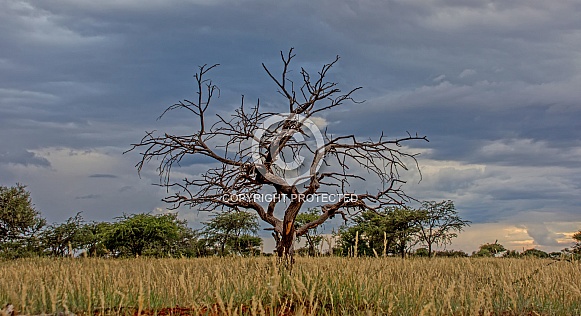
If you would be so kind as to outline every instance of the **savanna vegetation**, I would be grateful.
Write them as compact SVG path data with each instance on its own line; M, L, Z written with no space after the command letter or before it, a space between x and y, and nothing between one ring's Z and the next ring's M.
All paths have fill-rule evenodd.
M158 257L196 257L214 255L226 256L230 254L253 255L259 254L262 241L257 235L259 227L256 215L244 212L219 213L205 223L203 229L195 230L187 226L186 221L178 219L177 213L155 214L144 213L136 214L125 214L108 222L86 222L80 212L63 223L47 224L40 212L36 210L25 186L18 184L13 187L0 187L0 258L9 259L41 257L98 257L121 258L145 256Z
M20 314L32 314L70 312L99 315L112 314L167 313L201 315L497 315L579 315L581 311L581 265L577 262L530 258L526 259L466 258L418 258L403 260L395 258L298 257L292 273L278 265L275 257L217 257L186 259L159 259L142 257L129 259L102 259L98 258L13 260L0 262L0 278L5 285L8 280L16 280L0 288L0 301L13 303Z
M174 214L126 214L110 222L86 223L79 213L63 223L47 225L31 202L30 195L24 186L1 187L0 222L2 229L0 272L0 302L11 303L19 314L54 314L70 312L78 314L141 314L240 315L345 315L355 314L392 315L572 315L581 313L581 267L574 256L581 251L581 231L573 236L576 243L571 249L549 254L535 248L522 252L508 251L499 243L485 243L469 257L462 251L431 251L422 230L431 227L432 234L438 234L437 245L449 244L466 222L458 217L451 201L427 202L418 210L398 208L386 209L384 213L364 212L349 225L343 226L338 233L338 245L329 252L321 252L325 237L316 229L302 236L303 246L292 271L283 267L277 258L261 255L261 240L257 235L259 227L255 215L243 212L220 213L205 223L203 229L193 230ZM317 216L318 209L311 209L297 217L298 225ZM462 226L438 225L428 216L438 216L441 222L463 224ZM398 258L404 248L404 259Z
M197 89L196 99L179 101L161 114L178 109L190 113L196 130L187 135L150 131L129 150L139 150L138 172L156 160L160 184L171 194L164 199L174 210L184 206L213 213L200 229L193 229L175 213L152 214L148 213L124 214L107 222L86 222L80 212L62 223L48 224L33 204L25 185L0 188L0 303L10 303L0 314L39 314L66 315L70 313L90 315L128 314L193 315L581 315L581 264L581 231L572 236L577 244L558 253L546 253L536 248L520 252L509 250L497 242L484 244L470 256L463 251L439 250L448 246L471 222L460 218L453 201L424 201L416 209L408 206L413 199L403 191L403 173L419 165L407 142L428 140L418 134L389 139L380 131L377 138L361 140L354 135L336 135L325 129L321 132L312 121L322 112L336 110L348 103L361 103L353 98L359 87L342 91L337 83L327 79L339 56L315 72L290 70L294 54L291 48L287 54L281 52L282 68L278 73L262 64L284 101L283 114L261 109L260 102L248 107L243 99L231 116L211 115L220 91L206 75L218 65L200 67L194 76ZM206 173L173 179L182 159L192 156L213 160L214 164ZM274 257L263 251L259 220L271 231L275 241ZM332 191L340 198L307 210L306 198ZM332 236L323 233L323 225L339 215L345 222ZM374 192L359 193L358 183L364 182L373 177L378 189ZM273 192L276 198L264 202L247 197ZM305 136L317 141L303 141Z
M65 222L47 225L40 212L35 209L30 198L30 194L22 184L11 188L3 187L0 220L0 257L11 259L31 257L129 257L149 256L158 257L199 257L215 255L223 256L235 254L245 256L262 254L262 240L258 235L259 229L258 216L250 212L236 211L215 213L199 230L191 229L184 220L178 219L177 213L155 214L124 214L110 222L85 222L80 212ZM458 216L452 201L424 202L419 209L392 207L380 211L368 210L353 217L353 222L345 223L332 237L336 242L329 242L330 235L323 236L318 225L297 238L303 247L298 249L298 254L314 256L329 254L344 256L378 256L399 255L403 257L412 254L413 247L419 244L426 246L428 258L433 256L432 245L447 245L469 223ZM296 222L297 227L314 220L322 213L320 209L310 209L297 215Z

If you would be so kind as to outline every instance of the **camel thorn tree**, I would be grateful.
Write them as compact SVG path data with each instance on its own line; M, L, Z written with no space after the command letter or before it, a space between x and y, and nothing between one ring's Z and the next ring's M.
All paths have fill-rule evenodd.
M345 218L363 210L379 210L391 205L402 205L411 199L402 189L404 181L400 176L400 170L408 170L405 162L409 161L418 167L416 155L405 151L402 143L413 140L427 141L426 136L410 135L395 139L388 139L381 133L377 140L360 140L354 135L333 136L325 128L322 133L315 123L329 111L333 111L348 102L357 103L352 96L360 87L343 92L336 83L327 80L328 73L339 60L338 56L331 62L322 66L315 75L301 68L297 79L291 79L291 62L295 56L292 47L286 54L281 52L282 70L279 76L262 63L263 68L276 86L285 103L280 114L261 110L260 102L250 107L246 106L243 96L240 104L230 116L208 114L218 96L218 87L205 76L218 65L201 66L196 74L197 96L196 100L183 100L167 108L160 117L172 110L186 110L194 117L197 131L187 135L147 132L140 142L132 145L131 150L140 150L141 159L136 166L139 173L151 159L159 161L158 170L161 184L171 193L163 200L176 208L187 206L207 211L248 210L256 212L261 220L269 224L276 241L276 251L279 257L293 261L293 244L296 237L301 236L338 214ZM213 167L201 175L174 181L171 170L186 156L204 156L215 162ZM300 226L295 225L296 217L311 197L333 191L337 198L318 205L321 211L317 218ZM356 193L357 182L374 180L379 190L372 192ZM261 198L270 193L273 198Z

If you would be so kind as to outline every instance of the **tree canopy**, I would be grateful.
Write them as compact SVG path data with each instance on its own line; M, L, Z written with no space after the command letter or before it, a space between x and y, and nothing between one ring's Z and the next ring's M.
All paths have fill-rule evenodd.
M40 217L40 213L35 209L30 197L30 193L26 190L26 186L18 184L13 187L8 187L0 186L0 239L5 240L11 240L23 237L39 230L45 224L45 220Z
M386 255L390 253L396 253L404 257L410 246L412 246L418 241L414 238L418 232L417 219L424 214L407 208L399 207L390 207L378 212L370 210L363 212L359 215L353 218L354 226L344 226L340 231L340 243L343 254L356 254L359 256L371 256Z
M244 254L259 253L259 248L263 241L256 235L259 229L258 218L255 214L242 211L233 211L220 213L216 215L209 221L204 224L203 234L206 236L206 240L209 246L218 250L219 255L225 255L229 253Z
M16 184L16 186L10 187L0 186L0 251L3 257L19 257L36 251L38 246L38 240L37 235L46 222L35 208L31 201L30 194L22 184Z
M110 225L104 234L104 246L116 256L140 256L148 252L161 256L172 255L173 244L179 240L183 233L187 233L188 228L185 226L185 222L178 219L177 214L173 213L155 215L143 213L141 214L123 215L120 220Z
M480 257L490 257L495 256L504 252L508 250L501 244L499 244L496 240L495 243L486 243L480 246L478 251L473 252L473 256Z
M575 240L576 243L573 249L575 250L573 251L581 255L581 230L577 232L572 236L573 240Z
M306 247L304 247L308 255L313 256L320 254L319 247L323 240L323 236L318 232L318 227L313 227L315 228L309 230L302 236L306 242ZM295 225L299 227L315 220L319 217L320 210L313 208L309 208L306 212L302 212L297 215ZM301 241L301 237L300 235L296 241ZM304 249L299 249L299 251L303 250Z
M51 256L73 256L76 251L81 251L90 241L91 233L84 224L84 222L80 212L73 217L69 218L65 223L48 225L40 234L40 238L45 249Z
M462 231L465 226L469 226L470 221L462 220L457 212L453 201L449 200L440 202L430 201L423 202L419 212L424 213L415 218L419 229L418 231L419 241L427 246L428 254L431 257L433 253L433 245L443 245L450 244L452 239L458 236L458 232Z

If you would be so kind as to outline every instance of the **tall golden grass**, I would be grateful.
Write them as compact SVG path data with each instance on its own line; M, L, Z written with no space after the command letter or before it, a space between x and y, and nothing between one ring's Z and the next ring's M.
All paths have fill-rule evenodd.
M581 315L581 263L567 261L555 262L539 259L487 259L465 258L447 259L349 258L326 257L318 258L298 258L291 274L277 265L275 258L235 258L157 259L144 258L119 260L97 259L43 259L8 261L0 262L0 303L13 303L20 314L34 314L68 312L91 314L119 314L158 310L164 307L180 306L193 308L203 314L240 315L268 315L280 313L303 315L519 315Z

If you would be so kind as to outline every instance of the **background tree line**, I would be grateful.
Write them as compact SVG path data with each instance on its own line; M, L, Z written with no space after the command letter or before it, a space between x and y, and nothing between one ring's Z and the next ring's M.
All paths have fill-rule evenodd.
M86 222L80 212L65 222L47 225L46 220L42 218L40 212L34 208L29 193L24 185L18 184L13 187L0 186L0 257L9 259L25 257L42 256L62 257L73 256L96 256L119 257L145 256L166 257L189 257L213 255L242 254L240 255L259 254L262 241L257 235L259 226L255 215L242 212L221 213L210 219L201 230L195 230L187 226L186 220L179 220L176 213L160 214L125 214L111 222Z
M30 194L22 184L11 187L0 186L0 258L13 258L40 256L63 257L71 256L120 257L148 256L161 257L194 257L218 255L262 255L262 239L258 236L259 226L257 215L251 213L238 211L218 213L203 224L203 228L196 230L188 227L185 220L179 220L176 213L160 214L125 214L109 222L86 222L80 212L63 223L47 224L32 204ZM327 254L351 256L469 256L461 251L435 251L434 247L448 245L470 222L459 218L453 202L448 200L440 202L424 201L418 209L399 207L387 208L380 212L366 211L354 216L352 222L341 227L333 236L334 244L329 235L323 235L320 229L312 229L298 239L302 247L297 250L299 254L313 256ZM492 256L517 257L526 256L547 257L565 254L575 256L581 255L581 231L572 236L577 243L570 249L566 248L562 252L549 254L537 249L530 249L522 252L509 251L496 242L484 244L471 256L482 257ZM321 211L317 209L310 209L297 216L295 225L300 226L317 218Z
M452 239L456 237L470 222L460 218L452 201L448 200L440 202L429 201L423 202L417 210L404 207L394 207L386 208L383 212L367 211L360 214L354 218L354 225L341 227L339 231L339 247L335 251L342 255L365 256L376 256L397 255L404 257L412 251L416 246L421 245L425 247L426 256L434 256L434 247L451 244Z

